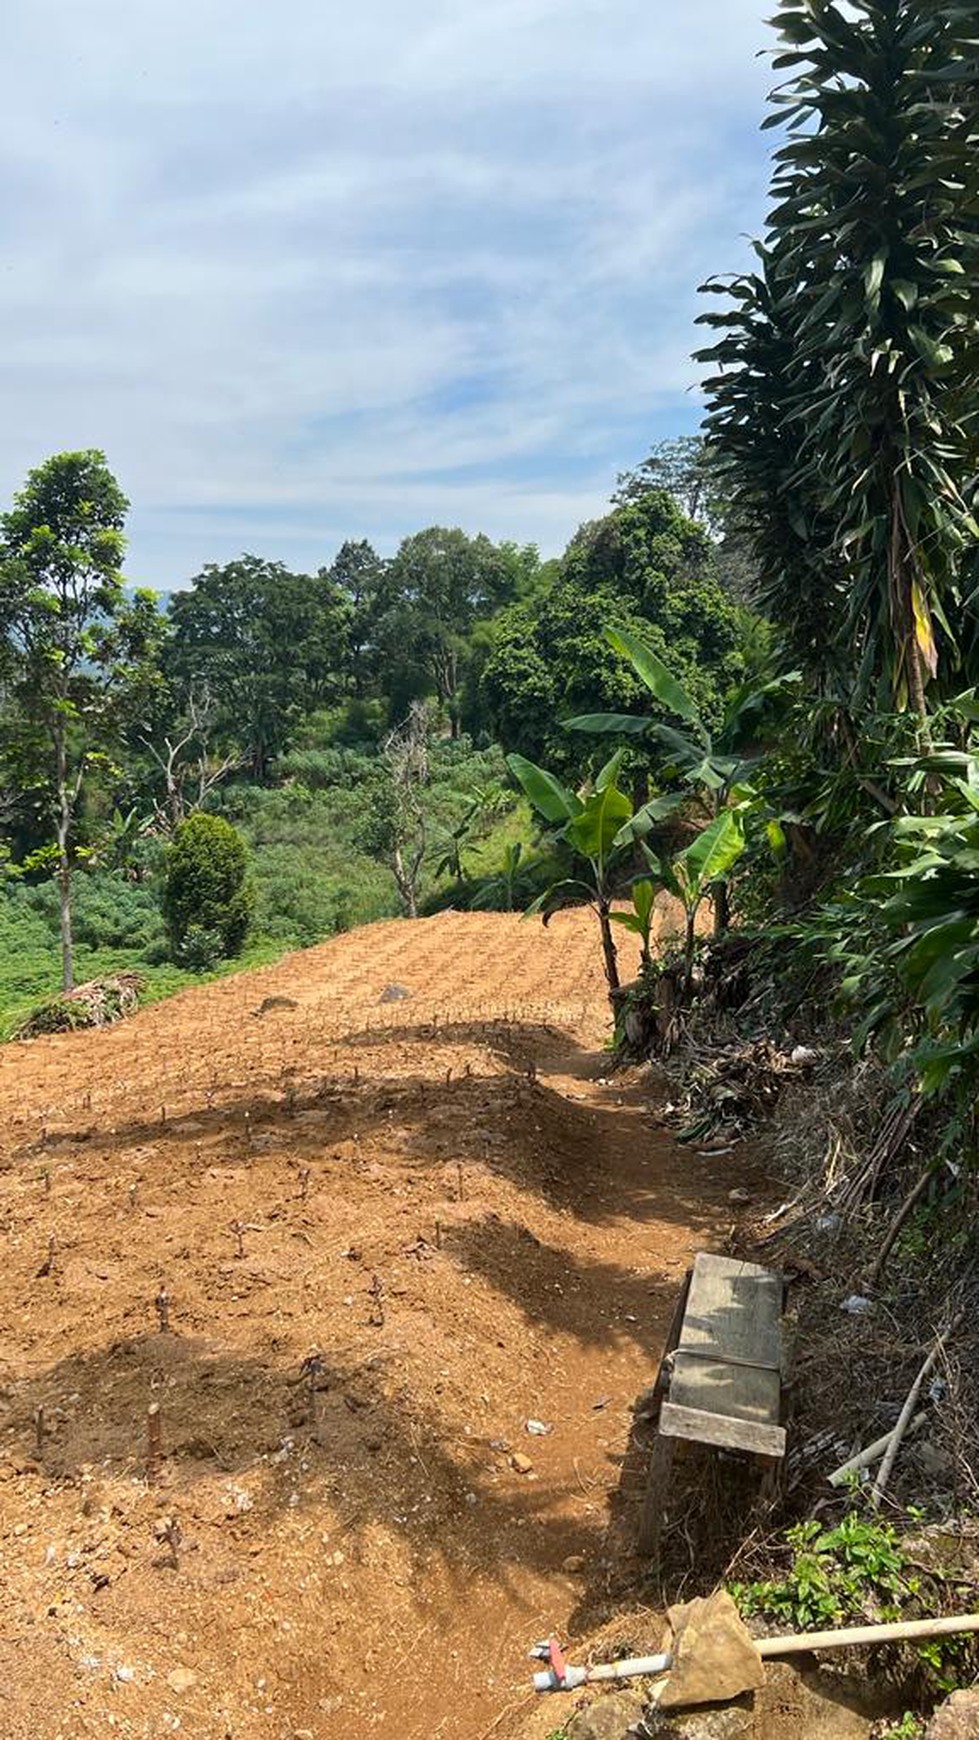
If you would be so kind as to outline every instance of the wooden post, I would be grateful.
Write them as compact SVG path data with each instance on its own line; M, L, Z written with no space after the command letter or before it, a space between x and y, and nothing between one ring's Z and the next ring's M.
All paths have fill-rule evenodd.
M640 1521L637 1544L639 1553L649 1558L658 1572L659 1566L662 1532L668 1498L672 1468L673 1440L665 1437L657 1430L650 1456L646 1490Z

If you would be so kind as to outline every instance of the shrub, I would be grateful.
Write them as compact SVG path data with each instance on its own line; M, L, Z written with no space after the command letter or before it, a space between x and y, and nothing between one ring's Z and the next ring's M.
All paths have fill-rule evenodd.
M251 892L246 881L245 846L235 827L221 817L197 812L180 825L168 856L163 905L174 960L184 963L189 945L199 961L208 948L200 933L213 933L219 955L232 956L240 952L251 917Z

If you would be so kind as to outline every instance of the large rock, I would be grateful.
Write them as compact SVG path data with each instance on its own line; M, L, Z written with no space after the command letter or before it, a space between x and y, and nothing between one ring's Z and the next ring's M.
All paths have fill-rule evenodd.
M726 1703L764 1684L764 1665L730 1595L723 1589L709 1596L669 1608L668 1615L672 1636L669 1646L674 1658L669 1678L659 1703L662 1710L716 1703Z
M566 1729L566 1740L628 1740L640 1730L645 1704L641 1695L629 1690L624 1690L600 1697L573 1716Z
M979 1740L979 1691L971 1690L956 1691L936 1712L926 1731L926 1740Z

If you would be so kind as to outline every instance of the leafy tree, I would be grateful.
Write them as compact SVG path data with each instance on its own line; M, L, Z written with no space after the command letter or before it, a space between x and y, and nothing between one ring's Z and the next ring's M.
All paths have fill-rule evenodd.
M469 537L459 529L432 527L404 539L392 563L391 578L397 598L387 619L388 645L394 656L414 662L447 711L453 738L460 733L460 694L469 658L469 639L477 622L493 613L513 593L521 572L521 563L511 550L504 554L484 536Z
M384 653L385 623L395 599L395 585L391 573L391 564L379 556L367 540L344 542L330 567L320 573L345 601L348 609L346 633L350 672L355 696L362 699L376 682Z
M234 826L222 817L197 812L179 825L168 854L163 906L174 959L197 966L214 964L208 957L233 956L239 953L247 933L251 910L251 895L246 879L245 845Z
M969 501L978 458L973 402L979 382L979 99L979 58L973 6L961 0L855 0L844 9L825 0L783 0L776 21L783 48L774 65L790 73L767 125L788 121L788 138L776 153L769 229L758 274L735 281L733 310L710 317L726 334L705 356L724 368L709 384L708 438L729 469L749 529L753 530L770 606L818 670L832 647L852 692L863 697L883 688L924 719L927 683L955 659L963 557L979 533Z
M619 507L635 503L652 491L665 492L676 502L688 519L701 523L712 532L724 512L718 500L717 476L712 466L704 436L692 435L661 441L654 446L646 459L630 471L619 474L612 502Z
M8 749L20 756L21 774L39 789L46 812L52 816L56 841L53 854L59 893L63 985L73 987L72 877L77 815L86 779L118 743L130 711L138 707L153 684L159 621L151 594L126 598L119 570L125 548L124 527L128 503L101 452L90 450L55 455L33 470L0 523L0 627L9 663Z
M175 593L171 601L172 639L169 657L169 675L186 691L190 685L206 686L218 709L219 735L224 745L237 744L246 752L254 779L267 778L272 760L286 745L301 715L338 698L345 682L347 608L329 573L313 577L292 573L281 564L247 554L223 566L208 564L186 592Z
M701 566L709 563L709 543L703 531L684 518L671 498L656 490L578 532L565 556L561 576L538 595L503 612L494 630L494 648L483 670L482 687L490 717L505 746L571 775L580 775L587 760L560 725L566 715L600 711L621 712L640 704L643 690L626 658L610 659L607 632L610 625L643 638L679 674L711 723L721 715L721 696L740 671L741 626L737 610Z
M786 701L798 680L797 672L745 683L730 693L717 734L710 732L693 698L646 642L621 630L609 629L606 635L612 649L627 660L660 708L683 723L685 730L654 716L607 714L587 715L566 721L569 729L590 734L639 737L654 735L666 751L670 763L660 771L667 777L678 776L686 790L696 796L713 819L730 803L742 804L746 789L744 783L759 752L764 727L780 720ZM714 890L716 932L724 931L730 922L727 883L721 879ZM636 834L651 832L653 813L648 807L636 817ZM662 804L655 806L656 817L662 813Z

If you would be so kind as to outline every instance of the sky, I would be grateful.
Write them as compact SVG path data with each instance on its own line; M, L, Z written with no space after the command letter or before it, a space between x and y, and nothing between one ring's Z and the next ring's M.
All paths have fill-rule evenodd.
M771 0L285 0L4 0L0 288L0 504L50 452L100 447L131 501L129 578L166 589L246 549L307 571L329 562L345 537L367 537L388 553L405 534L434 523L561 550L580 522L602 512L618 472L639 462L655 441L695 430L701 413L695 364L697 285L710 274L740 269L763 220L768 138L758 133L768 86Z

